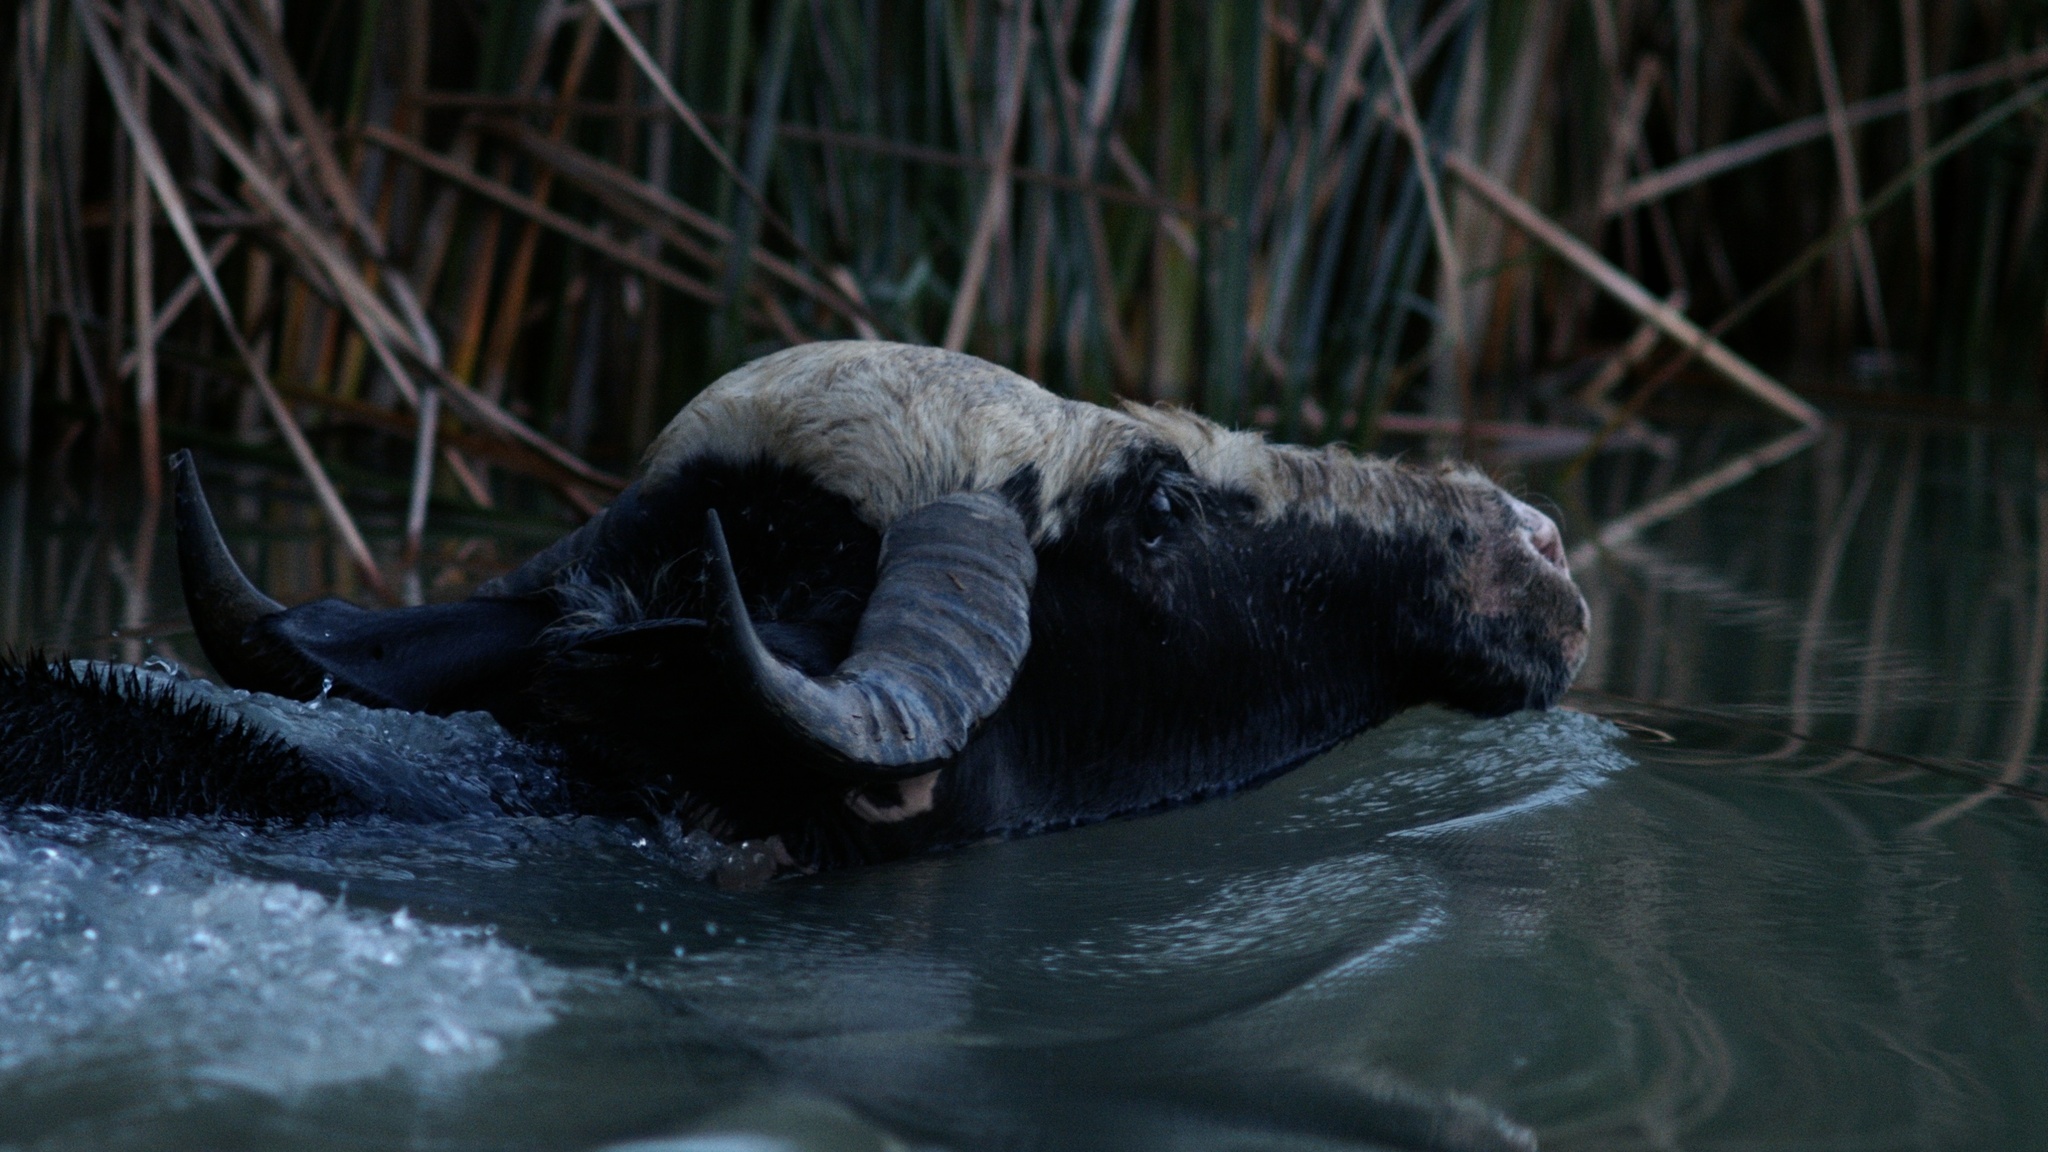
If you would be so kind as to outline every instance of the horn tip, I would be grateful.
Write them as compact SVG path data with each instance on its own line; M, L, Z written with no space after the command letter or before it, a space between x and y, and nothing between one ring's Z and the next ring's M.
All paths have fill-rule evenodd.
M707 509L705 530L706 546L710 554L713 597L726 618L725 627L738 631L741 638L751 638L751 621L747 618L728 544L724 535L720 518L715 509ZM713 612L714 619L720 614Z
M207 507L195 460L190 449L182 448L166 456L166 464L172 480L174 498L179 506L180 515L176 523L180 529L184 529L186 519L198 511L205 511L207 520L211 520L210 508Z
M246 632L259 619L285 610L255 587L236 564L209 506L189 450L180 450L167 458L174 480L177 553L187 612L201 646L222 676L235 686L267 688L283 683L261 654L250 650Z
M198 484L196 463L190 448L181 448L165 456L165 464L172 479L175 491L181 493Z

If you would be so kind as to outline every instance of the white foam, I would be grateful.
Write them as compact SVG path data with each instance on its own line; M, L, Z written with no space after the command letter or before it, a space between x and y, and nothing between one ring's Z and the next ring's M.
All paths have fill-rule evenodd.
M294 884L260 882L219 872L179 849L128 829L100 827L84 838L0 831L0 1079L28 1068L95 1059L147 1058L191 1077L275 1095L394 1073L429 1079L477 1070L498 1060L507 1042L550 1024L549 976L540 964L474 930L426 924L404 913L379 915L353 910Z

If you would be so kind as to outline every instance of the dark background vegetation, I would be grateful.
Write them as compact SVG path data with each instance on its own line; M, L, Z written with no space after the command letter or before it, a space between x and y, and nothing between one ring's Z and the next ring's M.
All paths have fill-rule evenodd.
M1718 413L1753 412L1730 452L1769 437L1772 422L1693 356L1452 171L1458 158L1810 400L1973 419L2035 420L2048 352L2048 135L2032 83L2048 72L2048 4L2037 0L803 0L346 0L13 0L0 29L15 80L0 96L5 454L11 461L134 460L182 443L295 468L372 584L417 555L427 521L497 512L567 519L601 505L672 411L731 366L795 341L866 336L965 347L1075 397L1172 401L1289 439L1464 455L1550 479L1634 468L1623 505L1685 491L1672 434ZM172 220L181 210L219 261L220 307L199 286ZM674 85L671 103L627 49L620 26ZM160 153L169 180L152 186L138 154Z

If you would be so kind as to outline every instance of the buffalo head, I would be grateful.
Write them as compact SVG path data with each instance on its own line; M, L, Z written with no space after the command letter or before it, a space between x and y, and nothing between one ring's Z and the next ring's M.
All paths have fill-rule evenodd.
M1588 619L1552 521L1470 469L1416 467L1326 450L1281 447L1170 408L1106 408L1060 399L1007 371L965 355L876 343L823 343L783 351L734 371L685 407L649 451L642 479L592 522L462 603L373 613L333 600L283 610L247 583L227 556L187 467L179 475L181 561L193 623L214 665L236 685L305 697L323 687L370 704L424 710L489 709L518 734L560 750L589 808L661 809L725 837L774 837L802 865L881 858L951 843L1099 819L1235 789L1274 774L1409 705L1433 701L1487 715L1551 704L1567 688L1583 655Z

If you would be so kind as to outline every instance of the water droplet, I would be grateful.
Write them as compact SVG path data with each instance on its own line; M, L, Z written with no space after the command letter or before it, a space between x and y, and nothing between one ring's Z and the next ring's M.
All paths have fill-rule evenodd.
M714 937L718 934L719 928L716 922L708 921L704 924L705 935Z
M658 925L660 933L665 934L670 933L671 927L670 921L665 920L661 920Z

